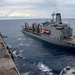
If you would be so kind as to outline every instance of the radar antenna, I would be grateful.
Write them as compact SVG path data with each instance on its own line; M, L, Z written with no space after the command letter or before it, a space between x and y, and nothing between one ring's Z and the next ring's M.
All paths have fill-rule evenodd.
M52 20L54 23L54 19L55 13L54 11L51 15L52 16Z

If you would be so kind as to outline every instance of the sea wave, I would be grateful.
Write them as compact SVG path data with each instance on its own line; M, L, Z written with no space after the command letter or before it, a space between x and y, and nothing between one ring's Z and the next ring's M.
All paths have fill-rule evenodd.
M16 39L19 40L23 40L20 38Z
M27 73L23 73L20 75L29 75L29 72L25 72Z
M21 53L24 51L22 50L18 51Z
M20 47L21 46L24 44L20 43Z
M41 62L39 62L37 68L38 66L39 71L40 69L43 74L46 73L48 75L53 75L52 71L53 70L49 69L50 68Z
M29 46L31 45L27 43L24 45Z

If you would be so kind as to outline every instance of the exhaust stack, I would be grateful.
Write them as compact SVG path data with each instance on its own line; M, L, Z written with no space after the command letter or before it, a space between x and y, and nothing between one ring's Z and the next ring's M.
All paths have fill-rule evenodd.
M61 18L61 14L60 13L56 13L56 23L58 24L62 24Z

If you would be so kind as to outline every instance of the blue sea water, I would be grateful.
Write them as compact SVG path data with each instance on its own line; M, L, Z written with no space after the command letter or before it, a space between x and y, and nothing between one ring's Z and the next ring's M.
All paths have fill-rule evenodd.
M38 22L40 23L46 21L46 19L23 19L19 20L0 20L0 32L3 34L8 36L9 37L5 39L6 44L10 45L11 46L11 50L14 51L19 51L22 57L19 57L15 59L15 63L21 75L59 75L60 71L65 67L68 66L75 67L75 53L71 53L60 48L52 45L46 42L41 41L37 39L35 39L29 36L23 34L21 31L22 30L21 27L25 22L28 22L30 24L34 22ZM66 22L71 24L70 26L74 29L73 31L73 35L75 35L75 19L63 19L63 22L67 21Z

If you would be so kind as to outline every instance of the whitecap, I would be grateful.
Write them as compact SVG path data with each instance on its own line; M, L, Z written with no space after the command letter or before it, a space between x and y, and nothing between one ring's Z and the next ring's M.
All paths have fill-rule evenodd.
M22 34L22 32L19 32L19 36L23 35Z
M18 38L18 40L21 40L21 38Z
M9 45L6 46L8 47L6 48L11 49L11 46Z
M13 51L14 56L15 55L17 51Z
M26 44L24 45L29 46L31 45L26 43Z
M25 59L25 57L21 58L24 59Z
M49 72L53 70L49 69L50 68L41 62L39 62L38 67L38 69L42 70L40 71Z
M19 33L22 34L21 30Z
M53 73L51 72L47 72L48 75L53 75Z
M41 62L39 62L38 66L37 66L40 71L41 69L42 75L46 73L48 75L53 75L52 71L53 70L49 69L50 68Z
M21 46L24 44L20 43Z
M29 75L29 72L25 72L27 73L23 73L20 75Z
M27 63L23 64L23 66L27 65L25 64Z
M21 57L21 54L17 51L13 51L13 54L15 58L20 57Z
M19 51L20 53L24 51L22 50Z

